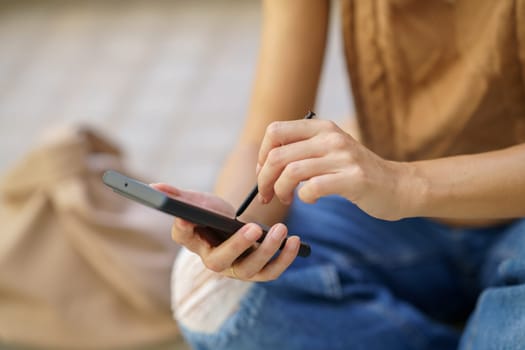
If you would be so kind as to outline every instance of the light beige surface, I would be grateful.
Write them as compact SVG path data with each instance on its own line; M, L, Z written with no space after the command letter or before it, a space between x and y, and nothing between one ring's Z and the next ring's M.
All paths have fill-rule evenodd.
M247 106L257 51L260 15L259 2L226 0L172 1L140 1L0 1L0 172L2 172L29 148L42 129L50 125L81 122L93 125L118 141L126 151L131 167L155 180L169 182L180 186L207 190L211 188L215 175L241 124ZM342 55L340 37L335 37L336 46L331 46L317 110L319 116L340 119L352 113Z
M158 0L131 1L47 1L0 1L0 174L4 172L34 145L44 129L62 123L79 123L92 125L121 144L126 153L129 167L153 180L169 182L178 186L204 190L210 190L216 174L241 125L247 107L257 52L260 16L259 1L237 0L162 1ZM332 38L316 112L322 117L339 120L353 113L348 88L339 34ZM337 35L339 22L335 22L333 28Z

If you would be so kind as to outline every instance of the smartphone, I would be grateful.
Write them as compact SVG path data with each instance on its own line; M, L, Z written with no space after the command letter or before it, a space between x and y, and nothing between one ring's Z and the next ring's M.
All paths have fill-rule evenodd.
M103 182L117 193L137 202L171 215L184 219L197 225L196 232L209 242L211 245L215 246L221 243L242 227L246 223L240 221L171 197L139 181L112 170L107 170L103 176ZM301 242L298 255L302 257L309 257L311 250L310 246ZM269 229L268 227L259 224L264 232L258 242L262 242ZM279 249L282 249L287 240L285 239Z

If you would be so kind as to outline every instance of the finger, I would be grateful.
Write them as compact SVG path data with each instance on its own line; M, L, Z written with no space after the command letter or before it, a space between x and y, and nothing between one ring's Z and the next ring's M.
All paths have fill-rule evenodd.
M221 244L210 251L208 255L203 257L204 264L210 269L216 272L224 272L247 250L255 244L258 239L262 236L262 229L256 224L251 223L245 225L233 235Z
M186 190L179 189L170 185L163 183L155 183L150 185L151 187L162 192L178 199L178 200L182 200L191 203L197 203L199 204L205 200L212 195L205 193L196 191Z
M188 234L193 234L194 229L196 226L197 225L189 221L179 218L175 218L174 225L182 232Z
M185 247L189 250L201 256L207 253L211 247L210 245L197 234L194 231L194 225L190 223L187 224L190 224L186 227L177 221L184 221L180 219L176 219L174 224L171 230L171 236L174 241L179 244Z
M286 243L278 257L265 266L255 277L254 275L254 280L259 281L268 281L277 279L286 269L290 266L297 256L299 250L300 244L300 238L297 236L292 236L288 238Z
M172 186L164 183L153 183L155 184L150 184L150 188L151 187L166 194L173 196L179 196L181 192L182 191L177 188Z
M150 184L151 187L164 193L180 201L193 205L199 206L226 216L233 216L234 210L229 203L225 202L223 199L210 193L198 192L200 191L182 190L177 188L163 183Z
M303 183L303 184L298 191L298 197L303 201L307 203L314 203L321 197L333 194L343 195L346 191L346 187L351 187L351 183L344 183L349 181L343 176L345 175L340 173L334 174L327 174L313 177Z
M296 161L288 164L284 169L277 180L275 181L274 188L275 195L279 198L279 200L285 204L290 204L293 198L294 191L301 182L306 181L313 177L333 172L334 161L327 157L322 157L320 158L313 158Z
M270 230L261 244L247 257L235 265L235 270L237 277L244 280L248 280L255 276L258 272L264 268L264 267L276 253L280 247L287 234L287 229L285 225L281 224L275 224Z
M318 126L325 121L315 120L297 120L293 121L286 121L274 122L269 125L263 138L259 152L258 159L258 164L260 167L264 164L269 153L273 148L303 140L310 138L318 133Z
M319 139L314 138L308 140L292 143L281 147L273 148L269 154L259 173L257 181L259 193L264 203L268 202L272 199L274 192L274 183L279 177L281 173L288 164L298 160L318 157L325 153Z
M163 183L156 183L154 184L150 184L151 187L166 194L179 200L186 201L184 202L199 204L204 201L211 195L204 193L196 191L186 190L179 189L170 185Z
M171 230L171 234L172 240L179 244L184 246L193 252L198 253L203 251L203 248L201 246L203 243L201 239L195 234L194 230L196 226L194 223L185 220L180 218L176 217L172 226ZM156 184L151 184L150 186L155 189L167 194L171 196L179 196L181 192L180 190L172 186L161 183Z

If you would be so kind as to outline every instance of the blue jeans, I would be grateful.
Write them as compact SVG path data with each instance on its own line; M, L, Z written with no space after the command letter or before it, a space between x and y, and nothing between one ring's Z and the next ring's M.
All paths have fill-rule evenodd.
M392 222L383 221L369 216L351 203L339 197L330 196L311 205L295 200L286 222L290 230L312 246L312 256L306 259L298 258L280 278L271 282L254 284L240 304L238 311L225 321L217 333L209 334L196 333L181 326L186 339L197 349L225 349L232 350L263 349L365 349L369 350L426 349L525 349L525 219L497 227L478 229L454 229L426 219L415 218Z

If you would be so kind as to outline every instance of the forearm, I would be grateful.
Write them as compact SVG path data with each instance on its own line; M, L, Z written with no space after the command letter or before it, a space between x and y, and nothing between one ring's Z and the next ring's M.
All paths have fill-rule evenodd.
M323 0L264 0L263 5L263 21L261 45L248 116L241 138L241 142L260 144L268 123L278 120L289 120L299 118L314 107L325 49L329 12L329 0Z
M401 192L409 193L408 200L411 204L410 216L418 216L442 218L473 219L497 219L521 217L525 217L525 144L501 150L473 155L468 155L408 163L407 168L409 172L401 186Z
M260 143L268 125L274 121L300 118L309 109L313 108L322 65L326 40L329 4L327 0L287 0L265 0L263 4L263 20L261 46L254 85L247 120L241 133L238 143L226 162L216 185L215 192L237 207L251 190L256 182L255 170ZM243 216L243 220L253 220L268 224L281 221L286 212L287 207L274 200L271 205L261 205L255 200Z

